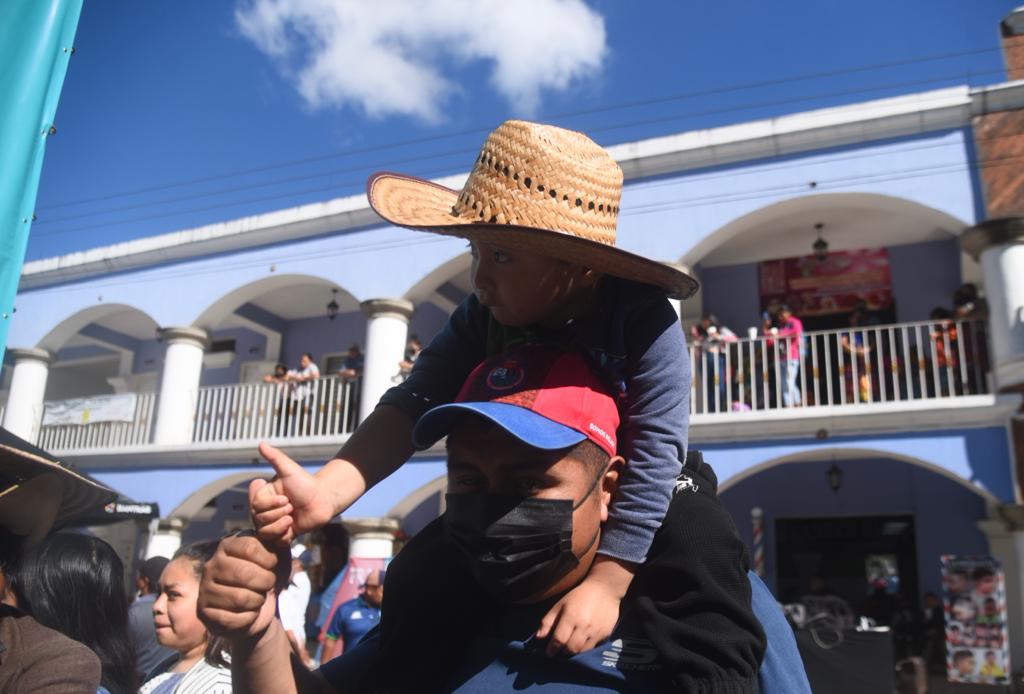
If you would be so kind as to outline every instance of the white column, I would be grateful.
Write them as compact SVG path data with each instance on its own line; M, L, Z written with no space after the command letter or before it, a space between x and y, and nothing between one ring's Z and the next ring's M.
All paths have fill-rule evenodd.
M367 319L365 346L365 361L361 389L359 415L360 422L372 412L381 397L394 383L393 379L399 371L399 362L403 359L408 335L408 324L414 308L410 302L403 300L375 299L362 302L361 308Z
M37 442L43 413L43 406L49 366L52 356L47 350L30 348L7 350L14 362L8 397L3 416L3 427L23 439L33 444Z
M182 543L182 531L185 523L179 518L168 518L152 522L149 540L145 554L146 559L156 556L162 556L170 559Z
M349 532L350 539L349 558L371 558L388 559L392 557L393 553L394 534L399 528L398 520L391 518L358 518L354 519L343 519L343 524Z
M992 368L997 391L1004 391L1014 386L1024 385L1024 218L1006 218L986 221L967 230L960 239L963 249L980 260L984 278L986 298L989 306L989 340L992 359Z
M1024 662L1024 505L998 507L993 513L999 518L977 522L978 527L987 536L990 554L1002 563L1005 579L1007 618L1007 632L1011 665L1016 671Z
M193 423L203 363L203 355L208 339L206 331L190 327L174 327L161 330L161 336L166 345L165 359L158 397L158 405L154 436L154 444L189 444L192 440Z

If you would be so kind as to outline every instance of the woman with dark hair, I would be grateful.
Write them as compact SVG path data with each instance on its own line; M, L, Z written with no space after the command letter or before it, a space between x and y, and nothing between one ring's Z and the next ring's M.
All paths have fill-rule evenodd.
M89 647L99 659L102 667L100 692L105 690L112 694L126 694L137 690L135 660L127 633L128 601L123 564L111 546L100 539L87 535L59 533L48 537L27 551L17 563L9 578L19 608L33 616L36 621Z
M156 636L161 645L174 650L177 654L160 665L139 690L140 694L230 694L232 690L228 646L226 639L211 636L197 616L197 597L204 564L213 556L219 543L215 540L185 545L176 552L161 574L159 592L153 611Z

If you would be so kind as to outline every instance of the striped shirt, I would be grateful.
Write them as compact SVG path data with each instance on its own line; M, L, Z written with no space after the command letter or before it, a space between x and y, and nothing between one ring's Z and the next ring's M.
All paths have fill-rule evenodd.
M201 659L185 673L176 673L166 672L147 681L139 690L139 694L207 694L231 694L232 690L230 669L210 665L205 659Z

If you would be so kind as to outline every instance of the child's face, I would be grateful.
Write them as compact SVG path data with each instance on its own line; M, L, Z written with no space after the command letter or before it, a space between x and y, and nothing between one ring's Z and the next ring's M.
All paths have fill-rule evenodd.
M962 675L968 675L973 673L975 669L975 661L972 655L968 657L964 657L958 660L957 665L958 672Z
M985 575L978 578L975 582L975 590L979 593L985 595L990 595L995 591L996 585L996 578L992 575Z
M519 251L507 251L486 243L475 242L471 244L472 260L471 277L478 300L488 308L499 323L513 327L522 327L567 319L574 316L565 315L576 300L594 284L593 276L582 267L567 262Z

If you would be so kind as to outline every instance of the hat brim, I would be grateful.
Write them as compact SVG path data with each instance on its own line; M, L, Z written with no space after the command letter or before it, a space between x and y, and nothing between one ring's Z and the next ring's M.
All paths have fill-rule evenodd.
M0 469L4 487L0 500L0 525L7 527L15 526L18 533L37 539L52 530L67 526L77 518L93 511L116 498L116 492L67 468L47 452L26 442L8 431L0 427ZM49 485L27 484L30 480L44 475L59 480L59 491ZM55 516L51 509L52 494L60 494Z
M543 450L557 450L576 445L587 438L582 433L525 408L507 403L491 402L463 402L439 406L425 413L414 426L413 437L414 444L421 449L428 448L447 435L461 418L468 413L482 417L492 422L514 437L531 447Z
M520 250L572 262L605 274L661 287L671 298L686 299L696 292L699 285L693 277L674 267L618 248L557 231L530 226L485 224L451 214L459 192L424 179L390 172L377 172L367 181L367 198L374 211L388 223L417 230L459 237L490 244L511 250Z

